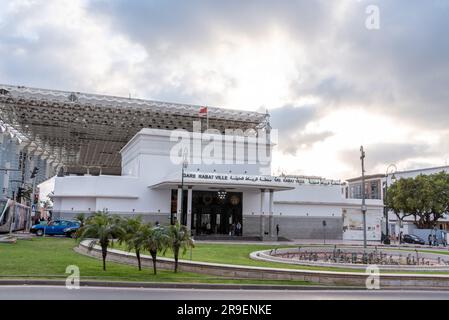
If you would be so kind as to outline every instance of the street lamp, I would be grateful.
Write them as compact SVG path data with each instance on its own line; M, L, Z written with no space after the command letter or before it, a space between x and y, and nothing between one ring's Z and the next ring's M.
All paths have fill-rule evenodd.
M180 207L181 221L180 221L182 225L186 225L188 224L183 221L187 222L184 216L184 209L183 207L184 199L183 195L184 191L184 172L186 168L187 170L188 164L187 153L187 149L185 149L183 153L182 170L181 189L181 196Z
M365 158L365 154L363 146L361 146L360 150L361 154L360 161L361 159L362 173L362 206L361 208L363 220L363 239L364 247L366 250L367 246L367 242L366 221L366 216L367 208L366 204L365 183L365 166L364 162Z
M395 174L397 171L397 166L394 164L390 164L387 168L385 176L386 178L385 186L384 205L384 214L386 226L384 244L388 245L391 243L389 237L389 210L387 206L385 203L387 199L388 185L388 178L390 174L392 175L391 180L393 184L396 180Z
M327 224L326 220L323 220L322 222L323 230L324 242L324 246L326 243L326 228Z

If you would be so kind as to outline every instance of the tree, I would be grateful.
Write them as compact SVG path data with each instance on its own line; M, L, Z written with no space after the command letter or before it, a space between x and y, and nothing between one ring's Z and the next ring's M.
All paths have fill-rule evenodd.
M183 253L184 255L188 248L194 248L194 242L190 235L190 231L184 226L178 222L175 224L170 226L167 233L168 239L168 245L172 250L174 255L175 263L174 271L177 272L178 268L178 263L179 253L180 249L183 249Z
M157 273L157 254L163 250L168 247L169 241L168 235L164 228L158 227L154 227L150 224L146 224L144 227L144 233L145 241L144 248L149 251L152 258L154 275L158 274Z
M399 180L389 187L386 202L387 207L391 209L397 216L401 223L406 216L413 216L416 226L421 229L428 228L433 228L438 220L444 217L449 211L449 174L442 172L431 175L420 175L414 178L404 178Z
M102 252L103 266L103 270L106 271L106 264L107 250L109 246L113 240L119 238L124 232L122 225L121 218L117 216L111 216L104 212L98 212L92 216L87 219L85 226L81 229L80 234L79 241L86 239L93 239L88 246L91 251L95 244L100 244Z
M123 233L120 234L119 240L120 244L125 243L127 247L128 251L135 250L138 266L139 271L143 270L141 269L141 251L144 247L148 236L145 227L147 226L142 223L142 219L140 216L135 218L128 218L123 220L122 225Z
M77 220L80 222L80 227L83 227L85 223L86 219L85 215L84 213L80 213L76 215L75 218Z
M401 225L404 219L409 216L415 216L417 213L415 209L416 205L414 201L415 201L415 181L411 178L404 178L399 180L393 184L389 187L385 201L385 205L395 213Z

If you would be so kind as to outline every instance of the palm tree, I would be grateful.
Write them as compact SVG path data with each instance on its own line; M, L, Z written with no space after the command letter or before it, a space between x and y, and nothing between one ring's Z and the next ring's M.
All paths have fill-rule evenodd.
M90 251L97 243L100 244L102 251L103 266L103 270L106 271L106 263L107 251L108 247L114 239L119 238L123 234L123 230L121 221L120 217L116 216L111 216L106 213L102 212L98 212L92 216L87 219L85 226L81 229L80 234L79 241L86 239L95 239L90 242L89 247Z
M75 218L77 220L80 222L80 227L83 227L85 223L86 219L85 215L84 213L80 213L76 215Z
M194 242L191 237L190 232L186 227L182 225L181 226L179 222L174 225L171 225L168 230L168 245L172 250L174 255L175 263L175 268L174 270L177 274L178 265L178 261L179 253L180 249L183 249L183 254L185 254L188 248L194 248Z
M169 243L169 239L167 234L163 228L159 227L152 227L151 224L146 224L143 229L143 232L145 240L145 244L144 245L145 249L149 251L152 257L153 266L154 274L155 276L157 273L157 253L163 250L167 247Z
M127 247L128 251L135 250L138 266L139 271L142 271L141 264L141 251L144 247L146 240L148 236L146 230L146 225L142 224L142 219L140 216L135 218L128 218L122 221L122 227L124 232L120 235L119 240L120 244L125 243Z

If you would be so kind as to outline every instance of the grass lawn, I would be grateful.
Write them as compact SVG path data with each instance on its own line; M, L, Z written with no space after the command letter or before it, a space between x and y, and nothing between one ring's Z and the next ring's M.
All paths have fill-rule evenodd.
M139 272L136 267L117 263L107 262L107 272L102 271L102 264L101 260L84 256L72 251L76 244L75 240L64 238L34 238L30 241L20 240L15 244L0 244L0 279L32 278L33 279L65 278L69 275L65 273L66 267L70 265L79 266L82 280L132 281L151 282L172 282L205 283L272 284L310 285L310 283L302 281L268 281L248 280L230 279L192 273L184 273L180 272L176 274L172 271L166 270L158 270L158 276L153 275L152 269L146 268Z
M30 241L18 241L16 245L6 244L0 244L0 279L27 278L38 279L65 278L69 275L64 273L68 265L77 265L80 269L82 279L88 280L159 282L217 283L309 285L312 283L300 281L281 281L273 280L267 281L232 279L192 273L181 273L176 274L170 270L158 270L158 275L154 276L151 268L145 268L140 272L133 266L109 262L107 264L107 271L103 273L101 260L81 255L72 250L77 245L74 240L65 238L34 238ZM192 252L192 260L199 261L250 266L275 267L290 269L337 271L364 272L365 271L345 268L332 268L292 265L251 260L248 255L254 251L277 248L272 246L260 244L212 244L198 243ZM424 272L400 272L404 273L419 273L448 274L448 272ZM190 260L190 250L181 259ZM432 252L432 250L419 250L419 252ZM166 257L172 257L171 252L167 252ZM117 244L114 248L121 249ZM288 245L282 245L283 249Z
M366 271L362 269L357 269L333 267L307 266L285 264L281 263L252 260L249 256L251 252L279 248L296 248L299 246L292 246L284 245L278 246L258 244L225 244L197 243L195 247L192 251L192 261L198 261L238 265L292 269L325 271L348 272L358 272L363 273ZM380 273L411 273L424 274L428 273L435 274L449 274L448 272L414 271L384 271ZM190 250L179 258L185 260L190 260ZM444 253L430 250L418 250L418 252L439 253ZM173 254L168 251L164 257L172 258ZM414 250L400 249L412 253L416 252ZM125 250L123 247L116 245L115 248ZM449 254L448 252L443 254Z

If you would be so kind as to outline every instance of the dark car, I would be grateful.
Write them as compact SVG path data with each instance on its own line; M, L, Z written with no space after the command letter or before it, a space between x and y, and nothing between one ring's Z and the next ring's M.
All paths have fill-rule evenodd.
M76 231L80 228L80 224L78 221L66 220L56 220L51 222L48 224L38 224L31 227L30 231L38 236L49 235L62 235L73 238L76 237Z
M421 238L415 235L408 235L408 234L403 236L403 242L413 244L417 244L424 245L426 244L424 240Z

